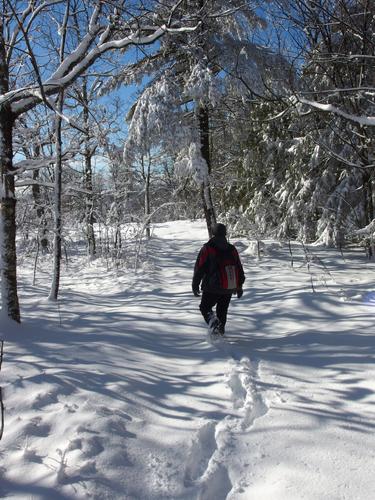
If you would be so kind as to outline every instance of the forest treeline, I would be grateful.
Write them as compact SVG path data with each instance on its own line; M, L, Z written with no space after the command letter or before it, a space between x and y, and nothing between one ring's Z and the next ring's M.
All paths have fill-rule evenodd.
M129 228L149 238L151 221L205 217L209 235L216 219L227 222L235 233L259 239L266 236L320 243L338 247L353 243L361 244L373 258L375 227L374 205L375 49L375 4L368 0L297 0L293 1L209 0L123 1L103 0L2 0L0 17L0 94L1 256L2 302L4 314L20 322L17 286L17 240L30 251L51 254L55 263L49 299L58 298L61 260L66 239L72 226L81 231L91 260L112 249L123 252Z

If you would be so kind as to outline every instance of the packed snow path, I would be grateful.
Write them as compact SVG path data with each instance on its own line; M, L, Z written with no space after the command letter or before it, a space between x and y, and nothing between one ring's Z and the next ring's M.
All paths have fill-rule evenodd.
M64 272L60 304L47 302L49 275L39 273L36 287L31 286L31 265L22 269L23 324L19 327L2 324L0 334L5 340L1 379L6 405L5 433L0 445L0 497L16 499L123 499L136 500L177 499L226 500L372 499L375 489L375 366L373 266L359 251L345 255L317 248L308 252L297 244L292 245L293 268L288 245L266 245L260 260L246 250L245 241L234 241L241 254L247 278L243 299L232 299L226 340L209 341L198 308L199 300L192 296L190 286L195 255L207 237L203 223L186 221L159 225L148 247L149 261L137 274L108 272L96 262L82 268L82 259L73 260Z

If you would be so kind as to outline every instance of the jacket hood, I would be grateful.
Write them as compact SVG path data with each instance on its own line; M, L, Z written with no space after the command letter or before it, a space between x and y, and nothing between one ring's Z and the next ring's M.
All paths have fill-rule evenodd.
M225 236L213 236L209 241L210 245L211 244L220 250L226 250L229 248L229 244Z

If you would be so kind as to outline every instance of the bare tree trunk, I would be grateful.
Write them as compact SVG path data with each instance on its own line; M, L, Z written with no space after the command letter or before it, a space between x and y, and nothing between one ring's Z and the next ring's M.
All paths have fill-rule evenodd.
M149 216L150 217L150 191L151 169L151 159L149 155L148 160L147 169L145 172L145 193L144 208L144 212L146 220L146 235L147 239L150 239L151 235L150 224Z
M55 134L55 152L56 156L55 169L55 181L54 179L55 188L54 197L55 195L54 206L54 242L53 255L54 259L53 276L50 294L49 297L50 300L57 300L58 296L61 270L62 244L62 218L61 209L62 187L62 135L61 131L62 127L62 121L61 117L57 115L56 117ZM57 109L61 112L63 108L64 92L61 91L58 98Z
M210 134L209 111L206 103L197 103L197 113L199 129L201 149L201 155L207 165L207 176L205 176L200 188L200 193L209 237L212 237L212 233L213 227L216 222L216 213L213 205L210 178L212 168L211 161L210 138ZM208 56L209 50L206 35L208 29L204 20L202 20L197 36L197 43L200 47L203 53ZM197 3L199 8L203 13L205 5L205 0L198 0Z
M212 231L213 227L216 222L216 213L213 205L210 181L211 165L209 123L209 114L207 106L200 105L198 112L199 127L201 144L201 154L207 165L208 175L204 180L201 186L201 196L206 222L209 235L212 238Z
M36 211L37 217L39 223L37 236L38 250L39 252L39 245L41 245L43 253L47 249L48 245L47 230L47 226L45 216L45 208L42 202L41 195L41 191L39 182L39 169L34 169L32 172L32 177L35 182L32 186L32 195L34 203L34 210ZM30 153L30 149L24 145L23 150L26 159L39 158L41 157L41 145L37 143L31 147L32 153Z
M48 246L47 227L45 216L45 209L42 202L40 191L40 187L38 183L32 185L32 192L38 220L39 221L38 240L42 248L42 252L46 250ZM33 180L39 180L39 170L36 168L33 172Z
M92 167L92 157L88 149L86 149L85 154L85 189L87 190L86 199L85 215L86 223L86 230L88 250L88 254L90 258L94 258L96 251L96 245L94 229L93 200L93 190Z
M39 224L38 235L38 242L41 246L43 251L47 249L48 245L47 230L45 216L45 209L42 202L40 186L37 181L36 183L32 185L32 194ZM35 169L33 172L33 180L38 181L39 179L39 169ZM39 144L35 148L35 152L34 156L38 158L41 154L41 149ZM27 154L25 150L25 156Z
M90 145L89 105L87 91L87 81L85 77L83 80L83 113L84 127L86 132L84 158L85 170L84 174L85 184L85 188L87 192L86 196L85 219L88 254L91 259L96 255L96 246L94 228L93 201L93 185L92 162L92 157L93 153Z
M370 172L365 172L363 178L364 194L365 198L364 202L365 216L365 224L368 226L375 217L374 200L373 180ZM368 251L369 258L374 257L374 250L373 245L370 244Z
M0 192L0 246L1 258L0 262L1 282L2 310L12 319L20 323L20 313L17 289L17 270L16 247L16 205L13 166L12 136L14 119L10 110L6 103L0 107L0 171L1 175ZM3 33L2 19L0 17L0 95L8 92L9 86L9 77Z
M64 97L64 91L63 89L58 93L57 108L58 114L56 115L55 130L55 152L56 156L55 171L55 193L54 216L55 221L54 248L54 264L53 277L49 299L52 300L57 300L58 296L61 270L62 244L62 217L61 210L62 188L62 120L61 116L63 111ZM59 53L61 63L64 59L64 55L66 36L66 28L68 21L70 6L70 1L67 1L64 19L62 27L62 32Z

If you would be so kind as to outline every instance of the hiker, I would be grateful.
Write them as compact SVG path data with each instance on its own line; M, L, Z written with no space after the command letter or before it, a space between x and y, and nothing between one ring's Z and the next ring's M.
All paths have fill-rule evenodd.
M200 292L199 287L202 281L202 296L200 306L200 310L211 332L224 335L228 308L233 293L237 293L237 297L240 299L243 293L242 286L245 280L243 268L236 248L227 241L227 230L224 224L218 223L214 225L212 232L213 236L201 249L198 255L195 266L192 284L192 289L195 296L200 296ZM211 309L216 305L216 315Z

